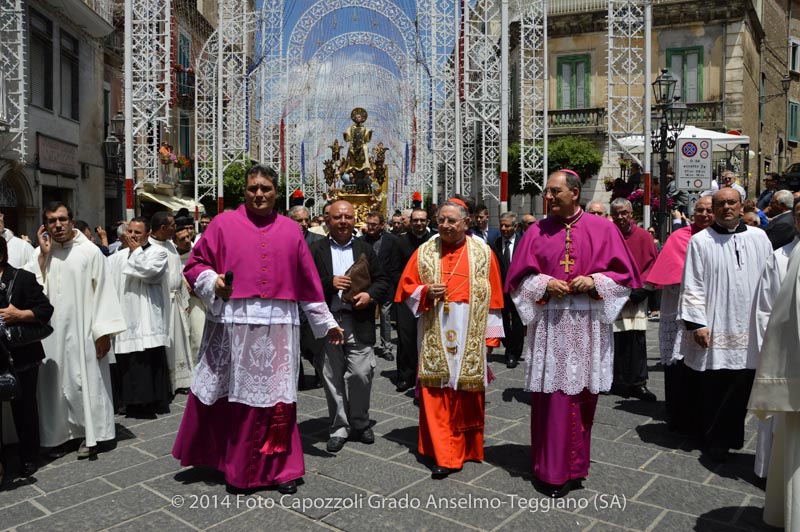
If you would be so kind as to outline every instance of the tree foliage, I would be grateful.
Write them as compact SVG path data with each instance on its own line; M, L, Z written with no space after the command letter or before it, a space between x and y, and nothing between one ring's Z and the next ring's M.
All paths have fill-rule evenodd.
M563 136L549 141L548 148L548 174L563 168L572 169L582 177L584 181L597 173L602 165L602 155L594 146L591 141L579 137ZM521 187L520 162L520 144L516 142L510 145L508 151L509 177L509 193L515 195L538 194L538 188L531 184Z

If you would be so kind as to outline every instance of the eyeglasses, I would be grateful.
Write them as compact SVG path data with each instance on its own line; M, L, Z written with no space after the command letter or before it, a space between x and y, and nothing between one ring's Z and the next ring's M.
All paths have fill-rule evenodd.
M365 227L377 227L381 224L377 223L371 223L367 222L365 225L367 226Z
M696 208L694 211L695 214L712 213L713 211L713 209L709 208Z
M57 222L65 223L71 220L69 219L71 218L64 216L60 217L47 218L46 222L49 225L55 224Z

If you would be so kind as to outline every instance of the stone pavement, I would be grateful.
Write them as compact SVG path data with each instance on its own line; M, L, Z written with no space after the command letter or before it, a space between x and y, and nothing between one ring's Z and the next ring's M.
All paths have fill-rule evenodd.
M325 452L327 407L322 389L300 392L298 419L305 449L306 477L296 496L282 496L269 490L248 496L228 495L220 475L208 469L181 468L170 454L186 397L177 397L169 414L150 420L117 418L118 446L90 461L78 461L73 453L43 466L32 479L7 481L0 492L0 528L18 530L226 530L509 530L610 532L624 530L659 531L708 531L771 530L760 521L764 493L753 473L756 419L747 418L747 448L722 465L704 460L689 442L668 433L663 418L663 403L650 404L601 395L593 431L591 472L583 488L560 500L545 499L533 489L530 479L528 394L523 391L523 367L507 370L500 356L492 356L491 365L497 378L486 394L485 463L470 463L446 480L432 481L427 460L415 454L418 416L412 397L396 393L392 382L394 364L378 359L371 406L376 442L371 446L350 442L336 455ZM663 374L657 364L655 323L648 334L651 389L663 400Z

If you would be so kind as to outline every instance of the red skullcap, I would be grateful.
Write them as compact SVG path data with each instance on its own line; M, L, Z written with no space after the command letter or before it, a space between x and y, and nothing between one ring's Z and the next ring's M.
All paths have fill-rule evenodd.
M448 202L457 204L461 206L466 210L468 210L468 208L465 202L457 198L452 198L448 200Z

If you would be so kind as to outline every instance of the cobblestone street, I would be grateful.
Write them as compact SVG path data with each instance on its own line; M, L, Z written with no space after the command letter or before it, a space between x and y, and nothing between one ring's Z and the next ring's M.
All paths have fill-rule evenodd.
M498 354L490 362L497 379L486 393L485 463L470 463L446 480L431 480L428 461L415 453L418 419L411 395L397 394L391 381L395 363L378 359L370 409L377 441L371 446L350 442L336 455L325 452L327 408L322 388L299 393L299 422L305 450L306 474L296 496L283 496L268 490L247 496L227 494L221 475L208 469L182 468L170 454L186 399L178 395L168 414L149 421L117 417L118 446L89 461L78 461L74 452L45 465L29 480L8 480L0 492L0 527L16 530L293 530L518 530L611 532L619 530L690 531L772 530L760 521L764 492L753 473L756 419L748 417L746 447L724 465L705 461L691 443L668 434L663 417L663 402L652 404L605 395L600 397L593 432L591 472L583 488L560 500L545 499L533 488L530 477L528 394L522 390L524 367L508 370ZM663 373L657 364L657 324L652 323L648 335L651 389L663 401ZM12 474L17 466L14 456L8 468Z

